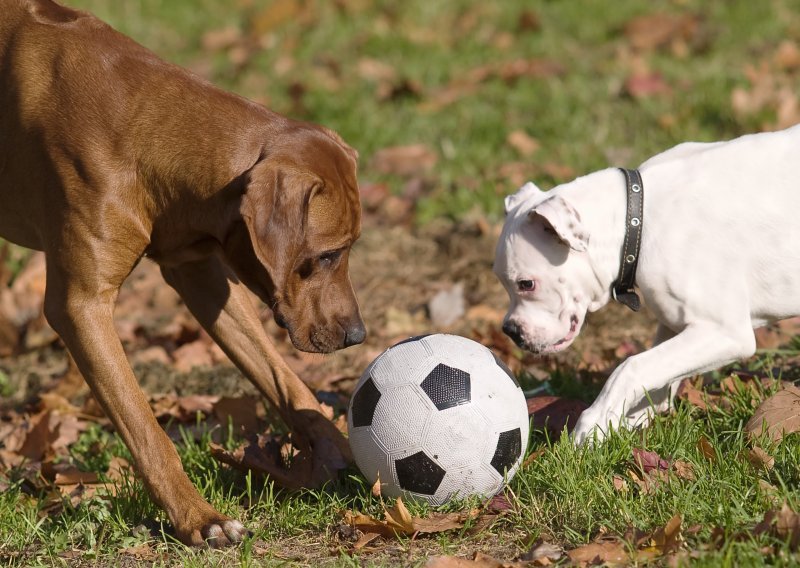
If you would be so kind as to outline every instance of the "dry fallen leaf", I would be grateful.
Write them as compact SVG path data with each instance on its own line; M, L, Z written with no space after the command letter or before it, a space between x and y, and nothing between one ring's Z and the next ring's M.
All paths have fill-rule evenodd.
M561 559L564 554L563 548L539 539L531 548L528 553L524 554L521 559L526 562L532 562L534 566L548 566Z
M615 490L621 493L628 493L628 486L627 482L623 477L615 474L612 478L612 482Z
M438 155L429 147L423 144L389 147L378 150L372 157L371 165L374 170L382 174L392 174L404 177L411 177L426 173L433 169L438 161Z
M380 475L379 472L376 480L371 489L371 494L375 497L380 498L382 494Z
M658 95L665 95L671 93L672 90L665 80L662 74L655 72L650 72L639 74L633 74L628 77L624 84L624 93L635 99L641 99Z
M411 536L418 533L437 533L462 528L467 521L476 517L478 513L474 511L447 513L433 513L426 518L412 517L401 498L397 498L394 505L384 510L384 520L378 519L362 513L349 511L345 514L344 523L353 527L365 533L375 533L385 537L394 537L398 535Z
M149 543L145 543L120 549L119 553L124 555L131 556L139 560L147 562L155 561L158 556L156 552Z
M800 515L785 503L780 510L771 510L766 512L762 521L754 527L753 534L757 535L767 533L785 541L788 540L791 548L795 551L800 543Z
M768 435L774 442L778 442L787 434L800 430L800 388L789 385L774 394L760 405L745 426L745 430L753 440L764 434Z
M700 20L697 16L690 14L653 13L640 16L629 21L625 27L625 34L633 48L642 51L647 51L670 47L675 54L683 55L690 45L700 48L701 34Z
M761 470L761 469L770 470L774 467L775 459L764 450L757 446L753 447L746 452L746 457L749 463L755 468Z
M532 137L522 130L516 130L509 133L506 139L508 144L512 147L523 157L529 157L538 151L541 145L539 141Z
M620 540L615 539L611 540L605 540L584 545L575 549L566 551L567 556L574 563L599 564L629 564L630 558L625 543Z
M670 463L655 452L636 448L632 449L634 463L646 474L650 473L655 470L668 470L670 467Z
M221 397L213 406L213 413L222 425L226 427L231 424L235 432L239 433L242 432L251 434L257 432L262 427L261 418L264 413L262 399L254 394L249 396L233 397Z
M678 478L690 481L694 481L696 478L693 465L689 462L681 460L675 460L671 465L672 469L675 473Z
M717 457L716 453L712 445L709 441L705 436L701 436L698 441L697 446L704 458L712 462L716 462Z
M664 526L657 529L653 534L651 538L651 545L655 547L661 554L667 554L678 549L682 542L681 528L682 518L680 514L675 514Z

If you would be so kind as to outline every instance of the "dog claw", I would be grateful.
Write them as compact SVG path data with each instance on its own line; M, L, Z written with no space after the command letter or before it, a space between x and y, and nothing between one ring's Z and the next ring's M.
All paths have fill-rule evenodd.
M228 519L223 517L210 522L198 530L193 531L191 537L187 539L181 539L188 545L197 547L222 548L240 543L243 539L252 535L251 531L245 528L239 521L232 519Z

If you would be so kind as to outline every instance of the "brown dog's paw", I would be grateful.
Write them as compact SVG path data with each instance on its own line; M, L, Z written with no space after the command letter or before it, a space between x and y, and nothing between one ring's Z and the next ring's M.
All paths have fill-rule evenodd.
M226 519L207 525L200 531L203 536L203 540L210 548L219 548L232 545L238 543L251 534L239 521L232 519Z
M176 531L179 539L185 544L196 547L220 548L237 544L252 533L242 525L239 521L217 514L213 518L201 523L199 527L184 531Z

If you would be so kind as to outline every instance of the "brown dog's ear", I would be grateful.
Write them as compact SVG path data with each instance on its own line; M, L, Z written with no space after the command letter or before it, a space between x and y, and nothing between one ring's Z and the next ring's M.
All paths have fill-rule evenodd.
M262 160L251 169L240 210L251 238L253 249L260 261L266 268L275 285L280 288L303 243L309 202L314 189L320 185L319 181L315 176L293 169L284 169L276 161Z
M582 224L579 213L559 194L546 199L534 207L528 214L529 219L534 220L539 217L545 222L546 228L550 230L564 243L576 251L583 252L587 250L589 236Z
M356 150L346 143L342 137L336 132L324 126L319 127L323 133L333 140L346 152L348 156L352 158L354 162L358 162L359 155L357 150Z

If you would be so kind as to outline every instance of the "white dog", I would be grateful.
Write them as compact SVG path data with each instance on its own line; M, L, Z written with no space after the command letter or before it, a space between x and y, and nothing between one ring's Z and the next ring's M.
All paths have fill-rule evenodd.
M754 354L756 346L753 328L800 313L800 125L780 132L750 135L722 143L683 143L646 161L639 169L643 183L631 183L620 169L604 169L543 193L531 182L506 199L506 222L497 248L494 270L510 295L511 304L502 329L522 347L536 353L551 353L567 348L580 331L586 312L602 308L613 296L638 309L632 279L659 322L653 348L625 360L611 375L594 404L580 416L573 435L579 444L596 434L600 438L613 427L646 423L652 410L666 410L681 379ZM622 268L632 265L634 270L626 287ZM643 214L635 211L643 196ZM640 236L640 251L634 250Z

